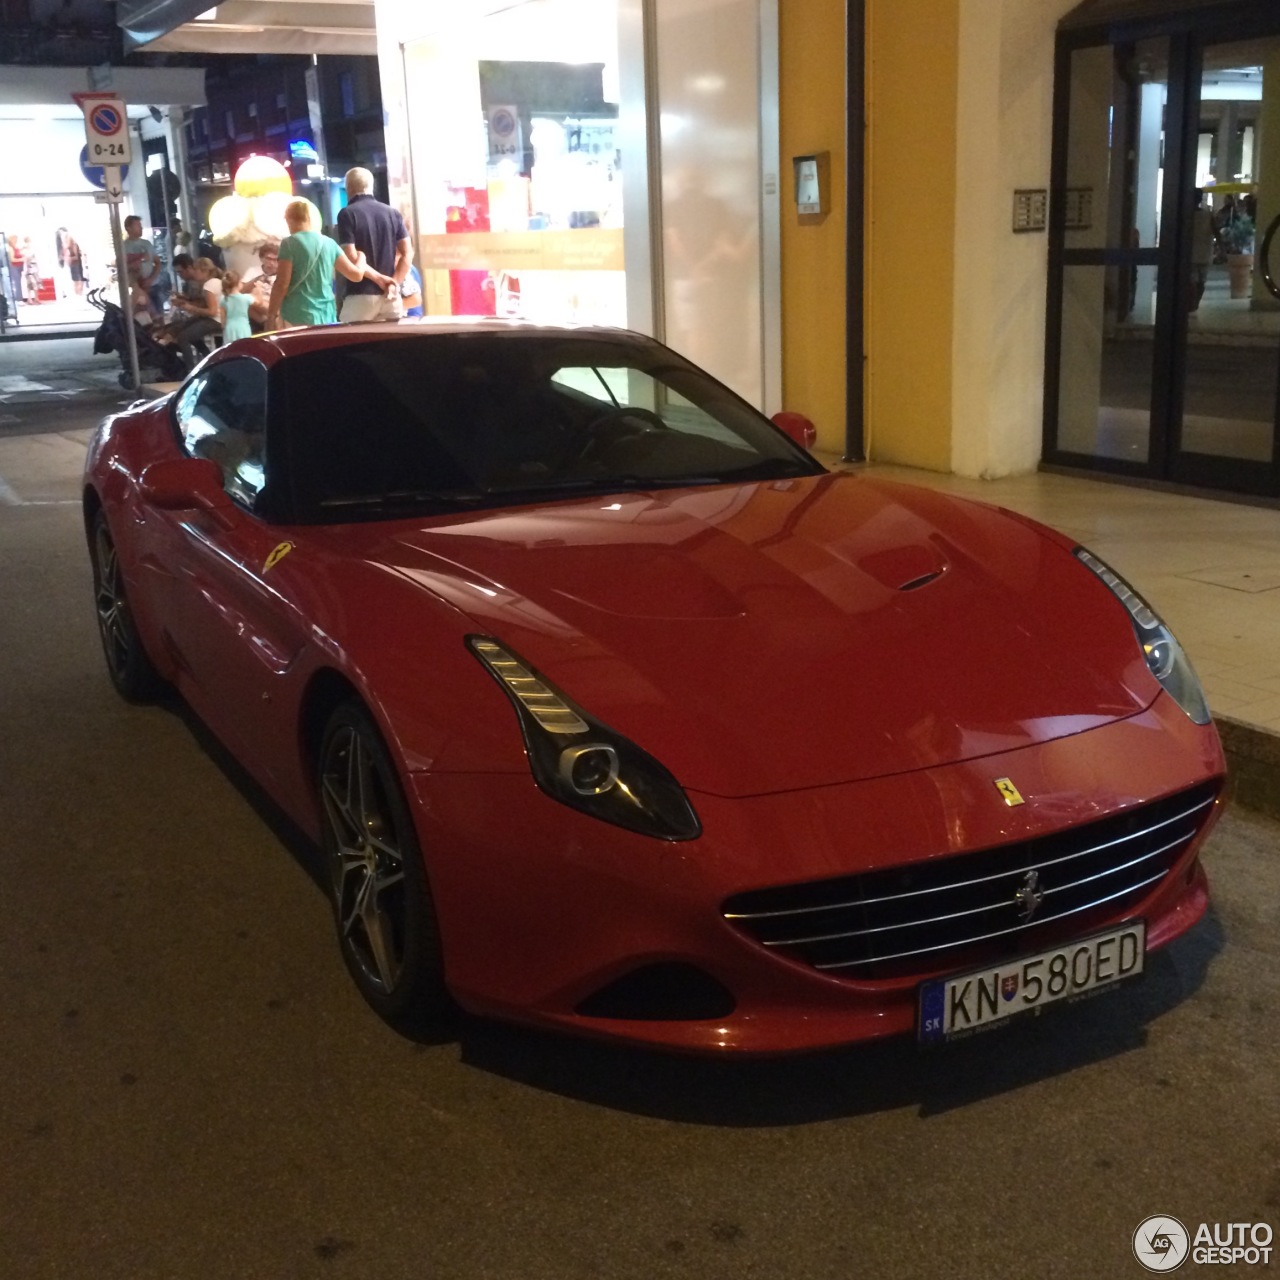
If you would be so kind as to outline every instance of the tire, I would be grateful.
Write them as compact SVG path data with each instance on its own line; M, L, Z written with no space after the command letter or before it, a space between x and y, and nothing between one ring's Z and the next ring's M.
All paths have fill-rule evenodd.
M331 715L321 741L317 777L323 829L323 846L331 899L342 957L361 994L380 1017L400 1031L420 1031L439 1019L448 1007L437 919L412 818L395 767L373 720L362 705L353 701L340 705Z
M117 551L103 512L99 510L94 517L90 537L90 557L92 562L96 615L108 673L118 693L128 702L143 703L155 700L165 685L147 654L137 630L129 604Z

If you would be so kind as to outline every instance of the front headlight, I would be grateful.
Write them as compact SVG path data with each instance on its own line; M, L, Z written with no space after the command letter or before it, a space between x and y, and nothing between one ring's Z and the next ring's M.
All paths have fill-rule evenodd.
M1126 608L1150 670L1162 686L1197 725L1209 724L1211 715L1202 686L1183 650L1169 629L1145 600L1119 575L1104 562L1082 547L1075 547L1075 555L1106 584Z
M601 820L659 839L678 841L694 839L702 833L698 817L677 781L657 760L571 703L517 656L489 637L471 636L466 639L470 649L502 687L516 708L534 779L544 791L561 802Z

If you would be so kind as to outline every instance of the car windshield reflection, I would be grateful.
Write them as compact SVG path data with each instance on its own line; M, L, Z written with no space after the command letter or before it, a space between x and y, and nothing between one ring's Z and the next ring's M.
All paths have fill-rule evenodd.
M822 468L734 393L653 342L581 336L457 334L339 346L292 356L277 368L284 392L274 403L285 416L296 501L301 517L320 521L368 518L409 509L429 512L543 501L549 497L767 480L822 473Z

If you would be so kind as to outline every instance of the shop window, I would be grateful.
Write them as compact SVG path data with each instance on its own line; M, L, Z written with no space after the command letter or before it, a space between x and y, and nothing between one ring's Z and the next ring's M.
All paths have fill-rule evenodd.
M433 314L526 316L549 322L627 324L623 233L623 159L618 131L619 63L616 3L599 0L547 0L546 4L517 6L494 13L457 36L407 42L404 52L416 198L415 222L427 310Z

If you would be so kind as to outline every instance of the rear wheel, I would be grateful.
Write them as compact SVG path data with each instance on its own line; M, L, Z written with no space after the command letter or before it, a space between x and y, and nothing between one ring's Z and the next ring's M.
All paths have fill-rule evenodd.
M95 514L90 537L90 552L93 570L96 616L109 675L118 692L129 702L145 702L154 699L163 687L163 682L145 651L130 609L118 554L102 510Z
M371 717L360 704L349 701L334 711L323 734L318 773L318 788L323 810L323 840L339 942L345 963L366 1000L389 1024L404 1029L418 1026L442 1012L447 1004L436 916L412 819L391 758Z

